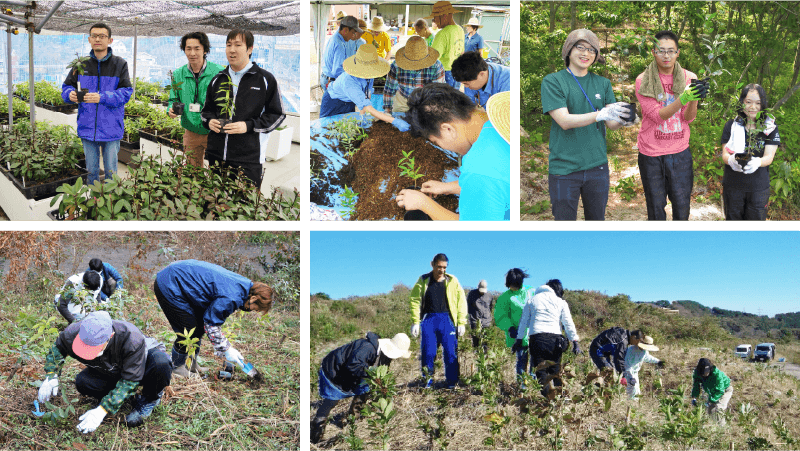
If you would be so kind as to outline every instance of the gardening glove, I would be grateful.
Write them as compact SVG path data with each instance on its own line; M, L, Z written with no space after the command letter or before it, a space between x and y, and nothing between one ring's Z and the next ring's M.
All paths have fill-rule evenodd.
M701 99L701 97L699 93L700 89L698 86L694 86L690 84L691 85L687 85L684 91L679 98L681 105L685 105L692 101L697 101Z
M736 160L734 154L730 154L732 155L729 155L728 164L731 168L732 169L737 172L743 172L743 168L741 166Z
M579 342L576 340L577 341L573 341L573 347L572 352L576 355L580 355L582 352L579 346Z
M227 361L234 363L241 369L244 365L244 360L242 354L232 346L228 348L228 350L224 352L224 356Z
M613 120L622 124L626 123L629 118L630 112L624 102L618 102L607 105L599 111L599 113L596 118L596 122Z
M80 422L77 427L84 434L95 431L99 425L100 425L107 414L106 410L101 405L95 408L86 412L79 418Z
M409 124L405 121L404 120L399 118L395 118L391 123L393 126L402 132L406 132L410 130L410 124Z
M764 122L765 129L764 132L765 135L770 135L774 130L776 126L774 120L775 119L768 115Z
M39 390L38 395L38 402L43 403L49 401L52 396L56 396L58 393L59 382L57 377L51 378L46 378L43 382Z
M523 348L523 340L521 339L517 339L512 347L512 351L516 353L517 352L521 351Z
M694 407L697 407L697 401L694 397L691 402Z
M514 326L510 326L508 330L508 331L510 338L516 339L517 337L517 328Z
M457 328L458 337L462 337L465 333L465 326L463 325L459 325Z
M700 80L693 79L691 83L696 89L697 94L703 99L707 96L710 87L710 83L709 78L704 78L706 79Z
M420 326L419 324L415 324L411 326L411 331L410 329L411 335L415 338L417 338L419 336L420 330Z
M751 157L751 159L746 165L743 169L743 173L746 174L751 174L753 173L761 166L762 158L758 157Z

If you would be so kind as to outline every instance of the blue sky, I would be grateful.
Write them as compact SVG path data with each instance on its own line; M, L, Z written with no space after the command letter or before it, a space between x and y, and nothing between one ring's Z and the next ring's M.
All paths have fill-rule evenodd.
M767 315L800 311L800 232L444 232L317 232L311 231L310 274L311 293L324 292L337 299L353 295L364 295L387 292L399 281L411 287L420 275L430 271L430 262L436 253L444 252L450 260L448 272L454 274L464 287L475 287L480 279L487 279L490 290L505 291L505 273L513 267L524 268L531 276L525 284L541 285L551 278L559 278L566 289L599 291L611 295L622 293L630 295L634 302L693 300L707 306Z

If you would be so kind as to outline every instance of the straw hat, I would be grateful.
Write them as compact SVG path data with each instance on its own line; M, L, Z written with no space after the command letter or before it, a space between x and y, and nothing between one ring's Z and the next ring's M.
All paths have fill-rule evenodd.
M371 79L384 76L390 71L390 64L383 59L378 55L377 50L372 44L362 44L355 55L346 59L343 64L344 71L352 76L360 78Z
M435 17L443 15L450 14L458 13L459 11L455 8L452 5L449 1L437 1L433 6L432 12L430 16L424 17L427 19L431 19Z
M440 54L436 49L428 47L425 39L419 36L413 36L408 39L405 46L396 51L395 58L395 62L400 69L411 70L419 70L427 68L433 65L438 59Z
M378 339L381 352L392 360L402 357L403 358L408 358L412 355L409 350L410 344L410 338L404 333L398 333L391 339Z
M658 351L659 349L658 347L653 345L653 338L649 336L646 335L641 339L637 345L639 348L648 351Z
M484 26L482 25L481 25L476 17L472 17L465 25L472 26L477 28L481 28Z
M506 142L510 144L510 91L504 91L496 94L490 97L486 106L489 119L493 126Z
M374 16L369 27L369 30L381 32L381 31L385 31L389 30L389 27L384 24L384 21L382 17L378 16L375 17Z
M341 10L336 14L335 19L337 21L338 21L345 17L346 17L346 13L342 10Z

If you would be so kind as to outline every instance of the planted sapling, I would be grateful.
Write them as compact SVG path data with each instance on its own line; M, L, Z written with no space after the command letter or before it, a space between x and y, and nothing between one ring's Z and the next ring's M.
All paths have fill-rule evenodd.
M346 209L343 214L344 219L349 219L353 217L359 193L354 192L351 188L345 185L345 189L342 195L343 199L342 202L342 206Z
M414 188L416 188L416 184L418 179L424 176L425 174L419 172L420 168L415 166L415 159L410 155L415 151L413 150L406 152L402 150L403 156L399 161L398 166L401 170L400 176L406 176L414 180Z
M172 92L176 92L176 93L181 91L181 86L183 82L176 82L174 78L173 71L169 71L168 74L170 81L170 83L164 87L168 90L169 96L171 96ZM180 116L184 113L184 105L181 101L177 101L172 103L172 109L174 115Z

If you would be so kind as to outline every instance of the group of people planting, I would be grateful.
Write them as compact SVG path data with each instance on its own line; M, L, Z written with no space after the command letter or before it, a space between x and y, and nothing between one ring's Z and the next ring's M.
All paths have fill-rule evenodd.
M635 105L616 101L610 80L589 71L594 62L605 62L598 37L589 29L577 29L568 34L561 51L565 69L544 77L541 88L543 113L552 117L549 145L549 190L554 220L576 220L579 202L582 198L585 220L604 220L610 184L605 132L639 124ZM646 201L648 220L666 220L665 207L670 200L673 220L689 220L693 185L693 159L689 145L691 124L697 117L698 102L707 96L711 88L708 78L699 81L696 74L683 68L678 61L680 54L679 38L670 30L654 34L653 60L643 73L636 76L635 90L642 116L637 140L639 169ZM722 182L724 211L726 220L766 220L770 191L769 168L781 139L774 118L765 112L768 102L764 88L757 84L748 84L741 89L736 117L726 122L721 138L724 173Z
M410 292L411 336L420 339L420 364L423 388L434 389L434 361L441 344L445 375L444 388L455 389L459 382L458 339L465 334L468 321L473 330L473 346L484 352L486 344L475 338L477 330L494 325L504 332L506 346L516 355L516 374L521 389L526 390L523 375L527 373L542 386L541 394L547 398L561 391L561 356L570 349L576 355L582 354L578 334L560 280L552 279L537 288L526 285L523 281L530 276L520 268L510 269L506 275L506 291L495 300L488 292L486 280L481 280L477 288L466 295L457 278L446 271L450 260L442 252L433 257L431 272L421 275ZM367 367L390 364L393 359L410 357L410 339L405 333L398 333L391 341L369 331L366 336L332 351L324 358L319 371L319 393L321 404L311 422L311 442L316 443L321 440L331 411L342 398L355 397L350 408L350 414L357 413L357 407L363 403L370 388L365 380ZM604 331L592 340L589 350L590 357L602 374L624 385L629 399L636 401L641 393L639 371L643 363L656 364L660 370L667 364L649 354L659 350L652 338L641 331L614 327ZM702 358L693 373L692 405L696 405L701 388L708 394L707 411L719 421L724 423L724 417L716 414L727 409L733 390L728 377L707 358Z
M99 400L98 406L81 415L78 429L84 433L94 432L108 414L116 414L126 399L133 396L133 408L124 420L129 427L139 426L161 402L165 387L169 386L173 375L187 377L192 373L201 373L209 369L197 365L199 352L193 353L191 369L186 367L189 350L184 342L195 338L198 351L204 332L212 343L215 355L240 368L250 377L259 377L259 373L227 339L221 328L228 317L237 311L266 313L272 308L273 289L262 282L255 282L217 265L197 260L185 260L172 263L158 273L153 284L153 292L173 331L179 334L191 331L186 339L176 338L169 357L165 345L154 338L146 336L132 323L114 318L100 304L114 302L113 293L123 287L123 278L113 266L94 257L85 272L71 276L55 298L56 307L68 323L48 352L45 365L46 376L38 392L38 402L45 403L58 393L60 372L67 357L72 357L87 367L75 376L75 386L79 393ZM135 395L138 386L142 387L141 394Z

